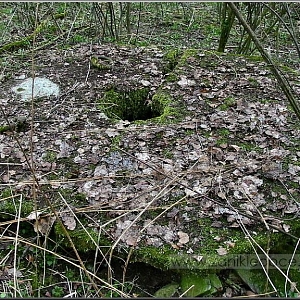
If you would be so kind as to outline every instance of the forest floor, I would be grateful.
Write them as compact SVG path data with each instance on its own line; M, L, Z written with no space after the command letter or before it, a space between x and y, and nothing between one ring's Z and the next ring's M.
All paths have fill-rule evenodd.
M145 2L142 10L137 5L131 13L140 17L140 22L133 21L130 35L123 34L118 43L107 37L100 44L101 26L86 26L80 20L85 18L85 4L67 8L65 18L42 21L32 49L32 26L29 12L17 4L12 18L9 4L1 6L1 29L0 119L0 278L3 282L0 297L19 296L61 297L71 295L86 297L189 296L220 296L227 297L263 294L296 297L299 279L299 251L295 245L299 239L300 128L299 122L270 71L260 57L235 55L237 32L232 31L227 46L227 54L215 52L220 32L216 6L201 2L187 5L168 3L165 7ZM290 49L288 42L268 49L291 67L281 66L295 91L300 93L297 53ZM278 270L270 268L270 260L261 268L257 266L268 257L290 259L295 251L295 265L282 265ZM40 94L32 99L30 89L26 99L19 96L26 91L21 84L33 75ZM255 257L257 265L232 265L233 258ZM53 95L46 95L55 84ZM46 77L48 81L38 86Z
M200 262L196 259L206 254L216 262L215 256L250 253L251 245L247 238L256 236L263 248L271 243L277 252L283 235L292 241L298 237L299 227L295 221L299 213L299 127L293 113L284 100L270 72L260 59L195 50L161 52L158 48L116 46L108 44L94 46L79 44L67 50L54 50L40 51L35 58L35 77L48 78L60 86L59 97L39 97L32 102L20 99L11 88L31 76L30 60L20 60L20 66L11 79L1 85L1 110L4 115L0 137L2 218L7 220L7 214L16 215L20 209L20 217L33 223L32 235L51 236L63 247L70 246L66 240L62 242L64 235L48 204L54 207L81 252L95 250L94 237L105 249L110 243L111 252L133 249L132 260L145 262L161 269L181 269L184 263L193 268ZM138 116L128 121L140 107L150 108L156 113L140 120ZM295 73L290 72L290 80L297 84ZM36 207L40 215L37 220L33 215ZM86 227L92 229L88 234L82 231ZM209 257L205 265L209 267L212 262ZM230 293L235 295L244 293L240 290ZM30 168L27 162L32 160L35 164ZM262 289L252 287L258 294ZM21 194L22 206L17 203ZM114 110L116 105L124 110ZM158 289L159 283L152 284Z

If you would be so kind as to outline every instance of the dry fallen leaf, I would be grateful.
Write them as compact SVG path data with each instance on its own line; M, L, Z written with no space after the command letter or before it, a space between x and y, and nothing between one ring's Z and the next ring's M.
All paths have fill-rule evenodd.
M126 244L130 246L136 246L138 242L138 238L136 237L130 236L126 238Z
M285 232L289 232L290 230L290 225L284 224L282 226Z
M203 257L204 256L198 255L192 255L192 256L195 260L199 262L202 261Z
M106 128L108 129L104 132L110 137L115 137L119 135L119 133L116 129L110 128Z
M39 211L32 211L27 217L28 220L35 220L39 218L39 216L43 213Z
M223 247L221 247L216 250L219 255L222 256L227 254L227 250Z
M255 297L260 295L256 294L253 292L249 290L247 290L246 293L246 295L250 297Z
M181 231L177 231L179 232L177 233L179 238L179 244L183 245L184 244L188 243L189 241L189 236L188 234Z
M225 244L230 248L234 248L235 246L235 242L230 241L226 241Z
M17 269L13 268L8 268L7 270L7 274L10 275L14 275L19 278L22 277L23 277L23 275L21 271Z
M74 230L76 227L76 221L73 215L72 214L64 213L63 213L61 217L63 223L67 228L69 230Z
M37 232L41 233L43 235L47 235L50 231L54 222L55 222L56 218L57 217L46 216L48 217L42 217L36 220L34 224L34 231Z
M190 80L185 77L187 76L181 76L181 80L176 83L182 87L189 86L193 86L197 83L193 80Z

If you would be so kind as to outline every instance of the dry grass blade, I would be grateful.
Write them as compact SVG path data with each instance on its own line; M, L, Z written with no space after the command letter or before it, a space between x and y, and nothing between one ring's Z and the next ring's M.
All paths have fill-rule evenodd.
M85 273L86 272L93 278L100 282L102 284L106 287L115 292L119 294L124 298L128 298L128 295L117 289L112 285L111 285L102 279L100 278L95 274L94 273L82 268L78 263L72 261L57 253L40 246L26 240L22 238L18 237L18 242L26 245L46 252L49 253L71 265L79 269ZM3 236L2 239L4 242L7 241L15 241L15 237Z

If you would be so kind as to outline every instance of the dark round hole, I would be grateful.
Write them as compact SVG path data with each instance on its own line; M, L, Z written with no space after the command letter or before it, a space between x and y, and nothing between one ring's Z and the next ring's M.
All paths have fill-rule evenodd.
M104 93L104 96L99 100L100 104L100 109L110 118L115 119L119 119L131 121L140 120L147 120L156 117L160 116L162 112L158 109L154 109L152 104L152 100L150 96L150 88L142 88L134 90L127 91L123 91L113 88Z

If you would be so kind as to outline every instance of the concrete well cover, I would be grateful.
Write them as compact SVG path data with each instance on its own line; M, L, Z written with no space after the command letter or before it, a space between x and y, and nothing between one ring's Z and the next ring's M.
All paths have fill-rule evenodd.
M59 94L59 86L47 78L37 77L35 78L34 79L34 86L33 97L36 98L43 97L56 96L56 98ZM32 78L28 78L21 83L13 87L12 90L15 93L21 95L21 99L25 101L29 101L31 99L32 95L32 90L33 80Z

